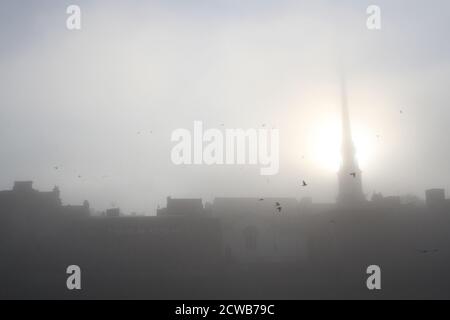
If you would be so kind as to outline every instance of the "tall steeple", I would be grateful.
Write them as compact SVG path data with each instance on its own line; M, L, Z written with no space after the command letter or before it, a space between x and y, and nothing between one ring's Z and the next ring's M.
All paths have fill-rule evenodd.
M349 205L357 204L366 201L362 188L362 178L361 173L356 157L356 150L353 143L348 105L347 96L346 83L344 75L341 73L341 84L342 132L342 143L341 150L342 160L339 172L338 173L338 182L339 186L337 202L340 204Z

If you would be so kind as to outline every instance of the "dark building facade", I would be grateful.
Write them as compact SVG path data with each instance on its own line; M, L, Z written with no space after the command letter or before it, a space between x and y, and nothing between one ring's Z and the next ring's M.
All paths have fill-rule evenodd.
M204 207L201 199L174 199L171 197L167 197L167 204L165 208L159 208L157 211L157 216L201 216L206 214L207 212Z
M440 208L444 208L446 205L445 190L443 189L428 189L430 190L426 190L426 203L429 208L439 209Z
M88 216L89 206L87 202L80 206L62 206L57 187L52 192L40 192L33 189L31 182L19 183L11 190L0 192L0 272L2 279L0 298L77 298L216 299L274 299L366 297L370 294L365 288L363 280L368 265L376 263L389 270L389 286L380 293L384 298L427 297L450 298L448 244L450 240L450 208L435 210L433 206L402 205L397 198L378 195L364 206L345 207L327 204L314 204L310 199L301 204L294 198L217 198L206 210L200 199L168 199L167 207L158 210L159 216ZM77 294L65 289L67 265L79 264L83 273L83 290ZM427 191L427 198L440 204L448 202L441 191ZM424 266L436 277L436 281L423 282ZM426 259L439 259L439 263L425 265ZM434 212L445 212L449 214L428 214Z

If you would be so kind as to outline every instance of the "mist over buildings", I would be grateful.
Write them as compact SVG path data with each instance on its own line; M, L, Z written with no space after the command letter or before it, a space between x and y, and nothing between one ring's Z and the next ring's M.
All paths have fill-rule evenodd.
M448 134L450 94L447 88L450 78L450 49L446 34L450 26L448 1L376 1L382 9L382 30L373 33L366 28L367 1L229 1L94 1L77 1L83 16L82 31L70 32L65 27L67 1L15 1L0 3L0 143L2 147L0 189L9 189L14 180L33 180L37 189L50 190L58 184L65 203L81 203L86 199L98 210L116 206L127 212L137 211L154 214L158 204L164 204L167 196L211 200L215 197L311 197L318 202L334 202L337 195L337 174L331 159L339 153L340 113L339 79L336 71L339 57L343 58L346 69L353 134L363 174L364 191L369 196L375 191L396 195L412 193L422 197L425 189L436 187L450 189ZM263 124L280 130L280 170L278 176L260 176L258 166L176 166L170 161L171 133L178 128L192 129L195 120L203 121L207 128L260 128ZM308 188L299 188L303 178L309 182Z

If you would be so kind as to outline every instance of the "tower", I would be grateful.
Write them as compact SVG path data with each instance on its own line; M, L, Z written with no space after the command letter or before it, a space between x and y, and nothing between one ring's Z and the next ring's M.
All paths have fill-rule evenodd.
M353 141L348 107L346 87L345 79L342 75L341 83L342 125L342 142L341 151L342 159L340 168L338 174L338 188L339 186L337 201L339 204L348 205L360 204L366 201L362 188L362 178L360 169L355 155L356 151Z

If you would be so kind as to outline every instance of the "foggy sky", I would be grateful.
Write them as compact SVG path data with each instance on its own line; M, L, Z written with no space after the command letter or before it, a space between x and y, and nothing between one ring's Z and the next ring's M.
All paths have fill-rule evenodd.
M447 0L437 1L230 1L22 1L0 2L0 189L9 189L15 180L33 180L36 188L46 190L59 185L64 203L77 204L86 199L98 210L118 205L126 212L135 211L153 214L157 204L165 205L165 197L201 197L208 201L217 196L312 196L315 201L335 201L337 174L317 159L317 143L328 138L333 142L339 132L339 85L336 71L337 61L343 58L348 80L350 112L355 141L367 154L362 164L364 191L369 197L375 189L387 195L414 193L422 197L425 189L435 187L450 189L450 151L448 129L450 125L450 44L447 37L450 26L450 4ZM170 159L172 131L179 128L192 129L194 120L202 120L206 128L260 128L263 124L280 129L280 173L275 176L259 176L259 166L175 166ZM66 6L77 3L82 9L82 31L66 30ZM371 4L380 5L382 12L382 31L369 31L366 27L366 7ZM302 179L309 181L308 188L299 188ZM339 152L338 140L332 152Z

